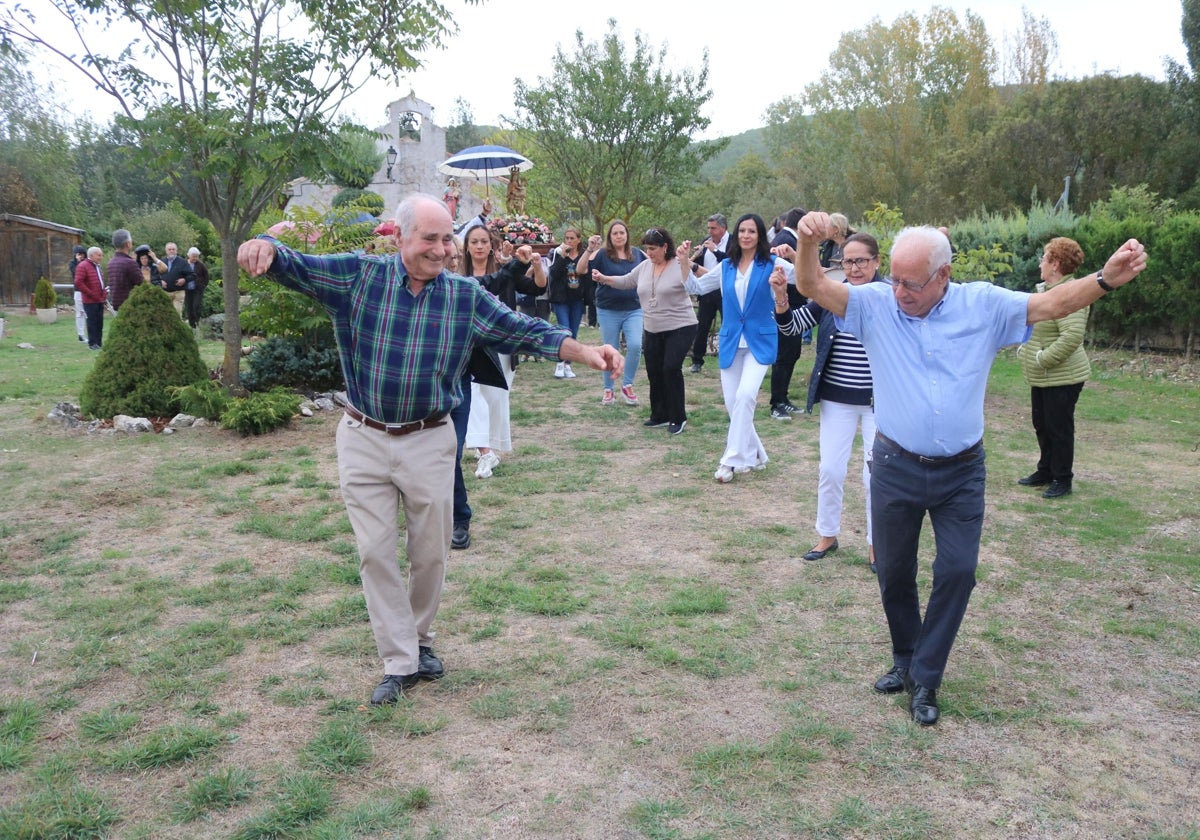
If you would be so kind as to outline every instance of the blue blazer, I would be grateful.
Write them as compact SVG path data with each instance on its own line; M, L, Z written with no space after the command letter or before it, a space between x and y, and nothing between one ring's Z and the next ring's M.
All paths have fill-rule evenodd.
M774 268L774 262L756 262L752 265L744 308L739 305L735 289L736 267L727 259L722 262L722 319L719 335L718 361L721 368L730 368L743 336L751 353L760 364L773 365L778 353L778 329L775 319L773 294L768 280Z

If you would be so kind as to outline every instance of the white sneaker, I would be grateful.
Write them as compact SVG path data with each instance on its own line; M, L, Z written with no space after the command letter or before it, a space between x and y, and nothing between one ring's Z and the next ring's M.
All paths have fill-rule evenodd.
M734 476L734 470L727 465L721 464L714 474L714 479L720 483L728 483L732 481Z
M481 479L491 477L495 467L499 466L500 462L500 458L495 453L490 451L481 455L475 473L476 477Z
M564 377L568 379L573 379L578 377L573 371L570 363L566 362L564 365Z
M566 378L565 368L567 363L561 361L556 364L554 374L555 378L561 379Z

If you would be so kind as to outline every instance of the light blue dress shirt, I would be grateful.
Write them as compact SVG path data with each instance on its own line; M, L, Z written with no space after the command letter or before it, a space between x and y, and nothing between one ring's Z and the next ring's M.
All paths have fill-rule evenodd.
M848 287L849 297L845 318L837 318L837 328L855 334L866 348L874 381L875 413L878 431L905 449L931 458L959 454L982 439L984 428L984 398L988 376L995 356L1002 347L1027 342L1031 329L1027 324L1028 294L998 287L982 281L964 284L950 283L942 300L923 318L911 318L900 309L891 286L880 282Z

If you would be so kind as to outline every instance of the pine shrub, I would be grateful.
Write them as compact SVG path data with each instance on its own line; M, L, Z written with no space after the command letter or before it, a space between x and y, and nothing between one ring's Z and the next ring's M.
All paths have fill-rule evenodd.
M248 370L241 375L241 384L249 391L264 391L278 386L315 392L331 391L344 387L338 352L330 334L312 342L290 337L274 336L258 346L249 358Z
M45 277L40 277L35 286L33 299L35 308L40 309L50 309L56 307L58 298L53 286Z
M153 285L136 286L113 321L102 351L84 382L80 397L80 405L83 412L94 417L109 418L117 414L152 417L168 416L174 413L176 402L170 390L171 386L184 386L206 378L207 373L191 330L179 317L169 296Z

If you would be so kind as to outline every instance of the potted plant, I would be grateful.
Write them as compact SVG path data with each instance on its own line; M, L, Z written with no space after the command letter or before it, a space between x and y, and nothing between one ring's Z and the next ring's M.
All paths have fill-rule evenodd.
M53 324L57 319L57 295L52 284L44 277L40 277L35 287L33 299L38 321L43 324Z

